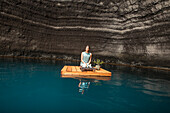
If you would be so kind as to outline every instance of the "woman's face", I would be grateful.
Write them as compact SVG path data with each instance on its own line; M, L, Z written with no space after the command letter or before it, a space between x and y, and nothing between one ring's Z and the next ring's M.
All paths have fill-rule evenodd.
M87 51L89 51L89 47L87 45L86 50Z

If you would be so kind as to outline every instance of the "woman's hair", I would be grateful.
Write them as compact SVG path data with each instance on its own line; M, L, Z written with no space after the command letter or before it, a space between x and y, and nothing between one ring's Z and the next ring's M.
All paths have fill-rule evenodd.
M90 46L89 45L86 45L87 48L88 46L90 50Z

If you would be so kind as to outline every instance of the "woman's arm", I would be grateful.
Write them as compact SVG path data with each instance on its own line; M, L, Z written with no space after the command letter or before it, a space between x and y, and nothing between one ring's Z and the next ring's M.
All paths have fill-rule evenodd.
M92 54L91 52L90 58L88 63L90 64L92 58Z
M81 52L81 60L84 64L85 62L83 60L83 54Z

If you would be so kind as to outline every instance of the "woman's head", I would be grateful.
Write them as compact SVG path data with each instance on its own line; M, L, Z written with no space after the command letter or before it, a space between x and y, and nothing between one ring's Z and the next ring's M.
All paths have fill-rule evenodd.
M87 51L85 52L88 52L90 48L89 45L87 45L85 50Z

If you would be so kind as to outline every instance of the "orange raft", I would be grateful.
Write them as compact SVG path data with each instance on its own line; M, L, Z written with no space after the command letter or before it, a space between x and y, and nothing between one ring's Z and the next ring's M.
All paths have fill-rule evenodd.
M70 75L74 76L78 75L78 76L82 75L86 76L84 75L93 76L103 76L107 77L112 75L112 73L102 68L99 69L101 70L89 71L81 71L80 66L64 66L61 71L61 75Z

